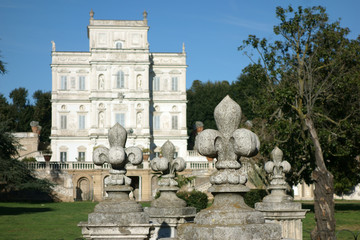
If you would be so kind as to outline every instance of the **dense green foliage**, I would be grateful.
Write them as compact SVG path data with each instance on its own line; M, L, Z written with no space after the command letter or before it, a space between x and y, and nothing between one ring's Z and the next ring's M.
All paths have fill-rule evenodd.
M0 200L24 200L31 201L36 199L23 199L22 195L27 194L28 196L32 196L31 194L41 193L47 195L51 200L50 196L52 184L48 180L38 179L34 176L32 170L28 169L25 163L13 158L17 152L16 148L17 144L12 134L6 131L6 127L4 123L0 123L0 194Z
M206 194L200 191L192 190L194 191L188 192L182 191L177 193L176 195L180 198L186 201L188 207L195 207L197 212L201 211L201 210L206 208L208 204L208 198Z
M304 9L300 7L296 11L290 7L286 9L278 7L276 13L281 23L274 27L274 32L280 39L271 43L266 39L260 39L255 36L251 35L239 49L243 50L249 46L257 51L260 61L253 60L254 64L244 69L242 74L239 78L238 85L250 85L253 78L255 89L261 90L249 94L246 101L252 104L252 116L254 120L254 126L262 141L262 155L268 155L275 145L283 149L287 159L292 165L293 173L290 177L293 184L302 178L310 182L310 174L319 164L315 159L316 145L309 131L311 125L317 133L322 151L324 162L334 176L335 184L335 192L339 194L350 192L356 184L360 182L359 163L355 158L360 152L360 80L360 39L352 40L347 38L350 29L341 27L339 22L329 23L325 9L321 7L308 8ZM312 124L306 124L306 120Z
M0 121L6 121L7 123L8 131L15 132L31 132L30 123L32 121L38 121L42 128L40 136L40 141L45 145L50 142L49 138L51 131L51 92L43 92L39 90L33 94L33 98L35 103L34 105L30 104L28 97L28 91L24 88L17 88L12 91L9 96L13 103L9 103L2 93L0 93Z
M1 59L0 61L0 74L5 74L6 71L5 64ZM1 54L0 56L1 58Z
M260 202L261 202L263 198L267 195L267 193L265 189L252 189L244 195L244 200L247 205L253 208L255 207L255 203Z
M310 44L306 51L299 49L299 56L305 56L304 64L308 70L307 76L300 74L305 80L304 96L300 101L298 91L298 67L300 63L296 60L297 52L291 50L294 42L278 40L271 44L267 39L259 39L255 36L251 36L240 49L246 54L253 58L253 63L244 68L237 81L231 84L227 82L203 83L196 79L188 91L187 122L191 147L195 137L193 125L195 121L204 121L204 128L216 128L213 113L214 108L221 100L227 94L240 104L242 111L242 127L247 119L252 121L253 129L261 139L261 154L257 156L258 164L262 165L269 158L269 154L276 145L284 151L284 159L290 162L292 166L292 172L287 176L291 185L303 180L311 182L311 174L315 167L314 147L307 127L302 119L305 115L312 118L318 134L327 168L334 174L334 185L336 193L341 194L351 192L356 184L360 182L359 161L355 159L360 152L360 63L360 39L352 40L346 37L349 30L345 28L341 28L339 22L327 23L327 16L321 7L316 7L312 9L300 9L300 13L296 13L292 10L277 9L278 16L283 25L275 26L275 31L279 38L290 38L280 26L296 27L287 22L286 14L294 14L292 23L304 21L306 14L314 15L314 19L308 23L318 27L312 31ZM256 52L244 52L247 46L254 48ZM257 53L261 54L263 61L256 61ZM307 40L305 35L301 40L301 45ZM299 107L304 116L300 117L298 111ZM316 21L321 21L321 25L316 25ZM305 78L311 75L312 79ZM298 103L302 102L301 108Z
M217 82L209 82L203 83L199 80L195 80L192 85L190 89L187 90L187 98L188 102L187 106L187 125L189 138L188 143L188 149L193 149L195 138L196 132L195 125L194 125L196 121L202 121L204 124L204 128L209 128L211 129L216 128L213 112L216 106L231 90L231 85L227 81Z

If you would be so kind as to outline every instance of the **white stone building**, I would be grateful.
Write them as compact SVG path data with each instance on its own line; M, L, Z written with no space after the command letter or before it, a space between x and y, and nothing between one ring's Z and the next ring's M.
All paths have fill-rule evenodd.
M186 103L186 56L184 46L181 53L155 53L149 51L147 13L143 12L143 20L130 21L126 20L94 20L94 12L91 10L88 28L89 52L57 52L53 41L52 58L52 122L51 137L52 161L92 161L93 148L100 145L108 146L107 135L109 128L118 122L127 129L128 133L127 147L133 145L157 151L167 139L172 141L176 147L179 156L187 156Z

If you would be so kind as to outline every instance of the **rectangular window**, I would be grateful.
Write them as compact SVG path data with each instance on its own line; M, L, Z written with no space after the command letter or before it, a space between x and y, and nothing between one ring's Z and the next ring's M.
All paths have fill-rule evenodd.
M80 115L78 116L79 120L78 122L79 124L79 129L81 130L85 129L85 116L84 115Z
M67 152L60 152L60 161L62 162L66 162L67 160Z
M78 159L76 159L80 162L84 162L85 160L85 152L78 152Z
M123 71L119 71L117 74L116 83L116 88L124 88L124 75Z
M125 114L123 113L118 113L115 115L115 119L116 123L118 123L125 128Z
M153 81L153 85L154 91L160 91L160 77L154 77Z
M172 77L172 86L171 90L174 91L178 91L178 77Z
M63 90L67 90L67 77L65 76L61 76L61 84L60 89Z
M67 129L67 116L65 115L61 115L60 122L60 126L61 124L60 128L63 129Z
M159 130L160 128L160 116L159 115L155 115L153 118L154 121L153 126L155 130Z
M79 90L85 90L85 76L79 76Z
M179 116L175 115L173 116L172 117L172 128L173 130L178 129L178 117Z

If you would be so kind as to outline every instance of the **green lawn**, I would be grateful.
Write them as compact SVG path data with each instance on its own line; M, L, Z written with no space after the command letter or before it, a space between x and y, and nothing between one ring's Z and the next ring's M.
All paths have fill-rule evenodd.
M81 237L81 229L76 225L81 221L87 221L88 213L92 212L96 203L92 202L75 202L73 203L45 203L41 204L23 203L0 203L0 239L33 240L55 240L66 239L73 240Z
M73 203L46 203L42 204L22 203L0 203L0 239L13 240L58 240L62 239L67 240L81 239L81 229L76 225L81 221L86 221L88 213L92 212L96 203L90 202L75 202ZM336 211L337 231L344 229L349 229L357 234L360 230L360 202L336 201ZM309 211L303 223L304 234L304 240L309 239L309 233L313 228L315 224L314 215L313 211ZM344 232L340 232L337 236L337 240L355 239L350 233ZM309 209L313 209L312 202L303 202L303 208ZM148 207L149 202L142 205Z
M336 201L335 208L336 229L337 235L337 240L354 240L355 238L353 234L359 234L358 239L360 239L360 201ZM310 240L310 233L312 229L313 229L315 225L315 221L313 207L313 202L302 202L303 209L310 209L311 211L306 214L306 217L303 222L303 240ZM352 233L347 231L346 230L352 231Z

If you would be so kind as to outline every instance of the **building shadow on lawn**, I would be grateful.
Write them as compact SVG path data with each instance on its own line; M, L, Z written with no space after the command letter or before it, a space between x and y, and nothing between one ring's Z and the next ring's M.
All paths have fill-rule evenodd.
M38 207L8 207L0 206L0 215L17 215L34 213L38 213L52 211L54 210L50 208Z

